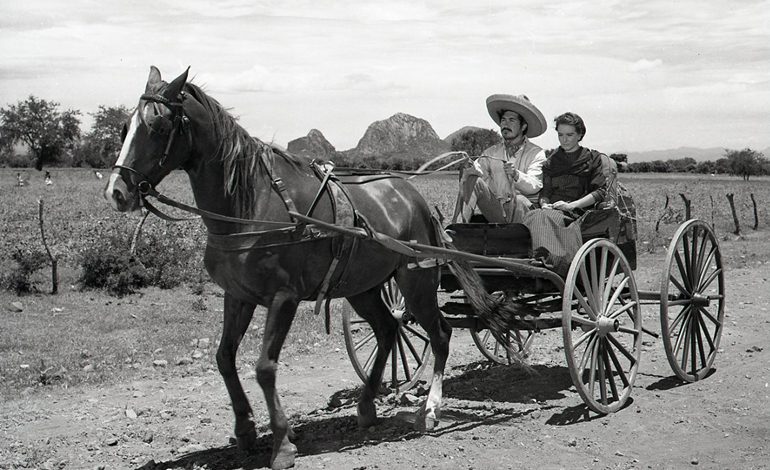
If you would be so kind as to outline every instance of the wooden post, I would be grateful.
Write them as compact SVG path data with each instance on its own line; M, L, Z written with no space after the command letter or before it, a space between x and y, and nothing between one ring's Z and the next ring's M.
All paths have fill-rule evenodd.
M137 241L144 223L145 223L147 216L148 218L149 212L144 208L142 208L143 215L135 228L132 238L130 249L130 254L133 256L135 253Z
M685 220L690 220L691 218L691 201L689 200L688 199L684 193L679 193L680 196L684 202L685 206Z
M753 230L757 230L758 226L758 214L756 201L753 193L750 193L750 196L753 206L754 221Z
M661 215L658 219L655 226L655 232L657 233L659 230L659 226L662 219L665 215L666 213L666 209L668 208L670 200L668 194L666 194L666 200L663 211Z
M48 256L51 263L52 289L51 294L58 294L58 259L52 255L46 240L43 221L43 208L44 204L42 199L38 200L39 209L38 211L39 225L42 241Z
M740 235L740 229L739 222L737 214L734 203L734 197L733 193L728 193L726 196L729 202L731 209L735 226L734 235Z
M711 203L711 226L713 230L715 227L714 223L715 207L714 202L713 195L709 194L710 199Z

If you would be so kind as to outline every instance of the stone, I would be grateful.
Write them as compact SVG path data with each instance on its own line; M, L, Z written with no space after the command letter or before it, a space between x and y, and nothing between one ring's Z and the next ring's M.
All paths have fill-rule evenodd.
M18 302L12 302L8 304L8 309L12 312L22 312L23 310L23 305L22 303L17 301Z

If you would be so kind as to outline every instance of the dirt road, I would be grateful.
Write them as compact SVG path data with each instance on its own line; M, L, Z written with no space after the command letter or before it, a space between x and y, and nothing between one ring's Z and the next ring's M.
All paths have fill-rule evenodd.
M443 418L438 430L423 435L413 432L408 421L417 404L391 396L383 398L379 405L380 424L370 429L358 430L354 421L358 382L344 349L285 359L279 373L279 389L297 435L297 469L425 469L558 468L572 469L683 468L747 469L770 468L770 316L768 310L770 263L749 259L738 250L733 253L727 278L728 293L726 324L714 374L695 384L682 384L672 376L660 340L645 338L642 362L630 404L609 417L588 413L571 383L562 348L560 329L538 334L531 360L537 374L530 376L514 367L492 366L482 360L467 331L455 330L448 369ZM100 388L55 389L0 404L0 468L35 468L253 469L268 466L270 437L263 398L251 371L240 371L260 426L260 451L251 455L240 454L231 443L232 421L229 399L217 371L213 371L165 381L139 381ZM640 259L639 283L646 288L655 288L656 256ZM645 326L659 332L656 308L645 307Z

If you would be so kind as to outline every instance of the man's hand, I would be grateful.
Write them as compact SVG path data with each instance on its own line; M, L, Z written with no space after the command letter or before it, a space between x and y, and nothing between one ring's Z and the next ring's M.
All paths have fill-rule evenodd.
M504 171L507 176L513 179L514 182L518 181L519 177L518 171L514 166L512 162L504 162L503 165Z
M478 177L482 176L482 169L478 160L474 160L472 164L464 168L463 169L463 177L470 176L478 176Z

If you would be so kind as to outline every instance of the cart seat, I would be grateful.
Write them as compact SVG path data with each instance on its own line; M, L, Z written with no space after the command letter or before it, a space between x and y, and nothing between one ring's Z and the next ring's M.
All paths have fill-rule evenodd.
M531 239L529 229L522 224L515 223L507 224L473 223L456 223L446 227L447 233L452 237L455 248L461 251L492 257L521 258L529 258L531 249Z

